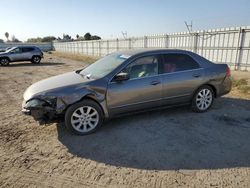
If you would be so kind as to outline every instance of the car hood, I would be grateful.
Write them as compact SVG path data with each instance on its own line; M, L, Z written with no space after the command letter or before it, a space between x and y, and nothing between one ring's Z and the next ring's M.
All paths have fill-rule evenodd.
M26 90L23 97L24 97L25 102L26 101L30 99L36 95L40 93L45 92L50 90L73 85L77 84L84 83L91 81L90 79L86 78L82 75L75 72L71 72L67 73L52 77L42 80L33 84L28 88Z
M9 53L6 52L0 52L0 55L5 55Z

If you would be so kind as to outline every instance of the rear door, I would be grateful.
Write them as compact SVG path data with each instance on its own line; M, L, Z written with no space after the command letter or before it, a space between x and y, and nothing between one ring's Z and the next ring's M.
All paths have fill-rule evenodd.
M108 86L107 97L107 103L110 115L119 114L123 113L137 110L141 110L159 105L160 105L161 101L162 93L162 78L158 73L159 59L159 55L151 55L147 56L141 57L134 61L130 64L123 70L120 72L126 72L130 75L130 79L122 82L117 82L111 81Z
M191 100L193 94L197 88L202 84L203 78L203 68L190 56L186 54L178 53L168 53L163 55L163 60L160 69L161 73L163 77L163 104L173 104L187 102Z
M32 47L22 47L22 59L25 60L30 60L32 57L32 53L34 50L34 48Z

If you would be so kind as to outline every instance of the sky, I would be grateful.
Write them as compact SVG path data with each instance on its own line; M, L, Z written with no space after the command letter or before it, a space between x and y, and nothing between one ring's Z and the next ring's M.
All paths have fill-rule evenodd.
M98 35L105 39L118 38L122 38L125 31L128 37L188 31L183 21L193 22L193 30L197 30L250 25L250 0L87 0L42 0L38 1L32 0L12 0L10 1L0 0L0 39L6 40L4 33L8 31L11 37L13 35L20 40L24 41L29 38L49 36L62 37L63 34L68 34L75 38L76 34L83 36L87 31L94 35Z

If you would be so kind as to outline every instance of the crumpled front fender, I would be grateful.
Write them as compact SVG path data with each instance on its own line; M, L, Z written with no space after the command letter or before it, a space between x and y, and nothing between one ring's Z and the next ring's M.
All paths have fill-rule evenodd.
M57 97L56 108L56 110L55 108L57 114L61 114L65 112L68 107L73 104L80 101L85 97L93 99L95 101L100 104L106 117L108 116L108 114L106 106L105 96L105 92L101 92L103 91L97 92L95 91L90 88L82 88L77 91L78 92L74 92L70 95L60 96Z

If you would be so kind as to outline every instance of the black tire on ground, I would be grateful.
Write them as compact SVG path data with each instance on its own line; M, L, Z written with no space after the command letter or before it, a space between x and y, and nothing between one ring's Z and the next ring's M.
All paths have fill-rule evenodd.
M39 64L41 61L41 57L39 56L33 56L31 60L31 62L35 64Z
M79 135L87 135L92 133L96 131L102 125L104 118L103 112L100 106L94 101L89 99L84 99L86 100L83 100L70 106L67 110L65 114L65 125L66 127L71 133ZM94 109L93 112L95 109L98 114L99 120L96 126L95 126L92 130L90 126L88 126L91 130L83 132L77 130L75 129L71 121L73 117L74 120L74 118L72 115L76 112L81 112L76 109L82 108L80 107L88 108L86 107L90 107ZM79 126L83 129L84 125Z
M0 59L0 64L3 66L8 66L10 62L8 58L3 57L3 58Z
M207 112L205 111L209 110L213 103L214 102L215 94L213 90L210 86L206 85L205 85L197 89L197 90L194 95L192 101L192 110L195 112L200 112L198 113ZM203 100L203 104L202 106L202 102ZM206 94L207 92L207 96Z

